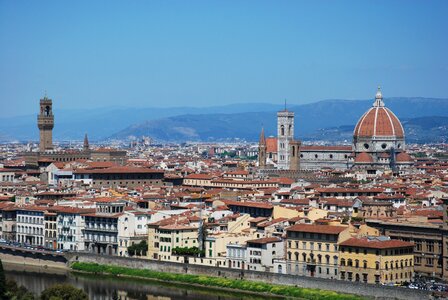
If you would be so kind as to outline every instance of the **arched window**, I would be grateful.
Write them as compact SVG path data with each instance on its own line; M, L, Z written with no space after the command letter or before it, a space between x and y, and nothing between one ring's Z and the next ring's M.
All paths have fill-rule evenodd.
M47 106L45 108L45 116L50 116L50 108L51 107Z
M284 125L281 125L281 136L284 136L285 134L285 130Z
M340 265L343 266L345 266L345 260L343 257L340 261Z
M352 259L348 259L347 264L349 266L353 266L353 264Z
M292 156L295 157L295 146L292 146Z
M298 261L299 259L299 253L297 252L295 252L295 260Z

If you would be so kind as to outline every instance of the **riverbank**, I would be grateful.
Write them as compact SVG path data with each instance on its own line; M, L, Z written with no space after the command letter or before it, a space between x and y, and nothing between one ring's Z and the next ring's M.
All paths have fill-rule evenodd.
M220 277L205 276L186 274L178 274L161 272L145 269L137 269L91 263L74 262L71 266L73 270L96 274L107 274L111 275L132 277L140 279L152 279L176 283L196 284L201 286L239 290L258 293L263 293L288 297L317 300L317 299L328 300L356 300L367 299L360 296L348 294L343 294L325 290L304 288L298 287L272 284L245 280L231 279Z

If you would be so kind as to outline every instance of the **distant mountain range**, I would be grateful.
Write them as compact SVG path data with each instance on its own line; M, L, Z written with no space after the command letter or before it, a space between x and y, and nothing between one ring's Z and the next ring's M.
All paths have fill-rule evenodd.
M131 137L150 136L159 141L222 141L240 139L251 141L257 140L262 126L264 126L266 135L276 135L276 112L284 107L279 105L260 103L250 103L202 108L186 107L164 108L126 108L114 107L102 109L58 111L55 106L55 120L54 137L59 140L82 139L87 132L91 140L120 139ZM295 112L295 135L305 140L351 141L352 130L359 118L372 104L374 100L325 100L314 103L288 106L288 109ZM404 125L408 141L425 142L442 142L447 140L448 110L448 99L420 98L386 98L385 103L400 119ZM35 115L0 119L0 140L38 140L38 133Z

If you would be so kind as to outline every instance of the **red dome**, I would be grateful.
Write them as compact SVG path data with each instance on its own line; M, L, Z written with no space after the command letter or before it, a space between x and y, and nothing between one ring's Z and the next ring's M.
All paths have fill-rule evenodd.
M375 137L382 136L404 138L404 130L399 120L392 111L385 107L382 99L382 95L380 91L378 91L374 105L361 117L356 126L354 132L354 137Z

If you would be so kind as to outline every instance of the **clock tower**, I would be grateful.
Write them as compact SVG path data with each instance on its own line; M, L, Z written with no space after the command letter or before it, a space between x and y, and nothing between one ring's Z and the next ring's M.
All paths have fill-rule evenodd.
M44 152L47 150L53 150L52 137L52 132L54 125L54 117L52 109L52 100L46 96L42 99L40 99L40 113L38 116L38 126L40 133L40 141L39 148L40 152Z

